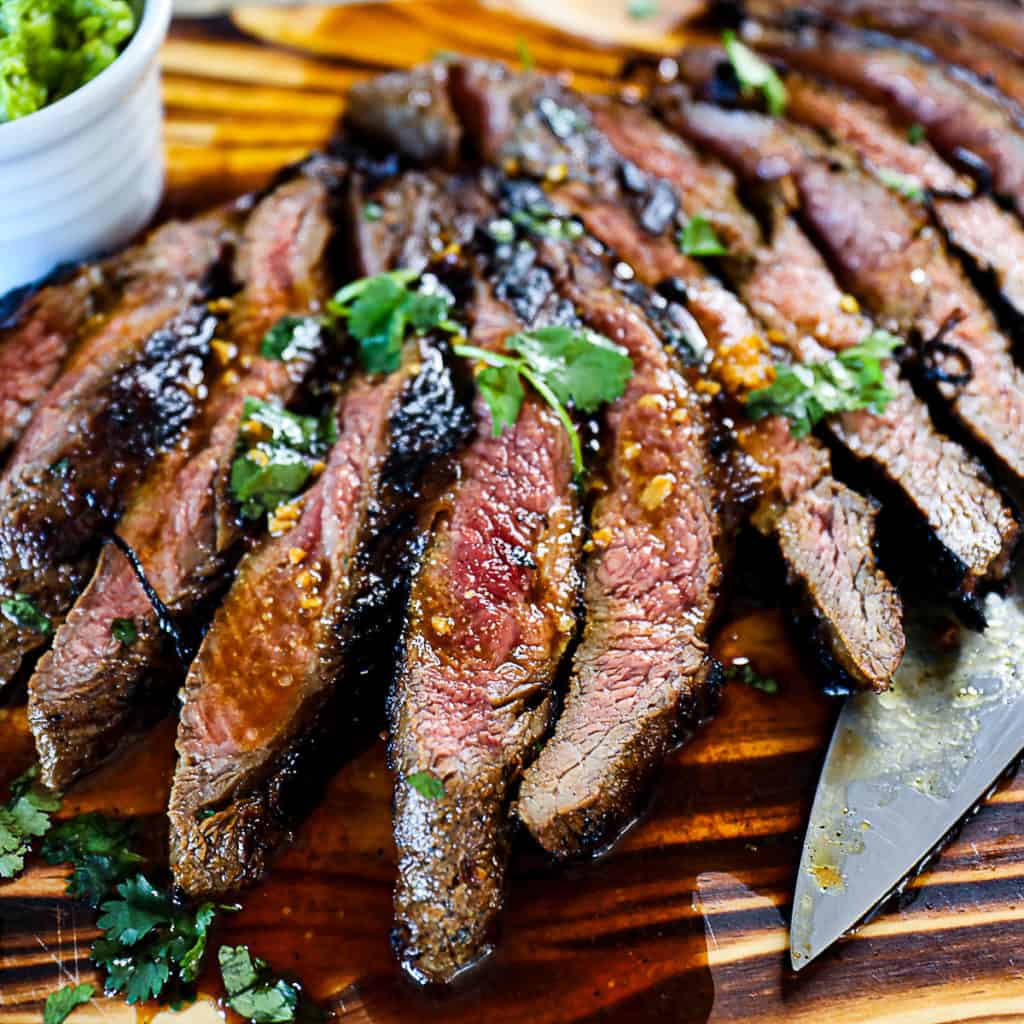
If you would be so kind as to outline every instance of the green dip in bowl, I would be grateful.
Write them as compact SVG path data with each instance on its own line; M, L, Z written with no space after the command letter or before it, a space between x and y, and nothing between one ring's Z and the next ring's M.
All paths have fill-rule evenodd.
M0 0L0 124L28 115L71 93L95 77L115 60L136 29L137 19L133 4L123 0Z

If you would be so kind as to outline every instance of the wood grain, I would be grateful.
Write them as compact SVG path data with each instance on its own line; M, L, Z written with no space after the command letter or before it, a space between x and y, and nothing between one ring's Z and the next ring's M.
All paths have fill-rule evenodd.
M357 757L333 780L319 809L303 826L266 883L245 895L242 912L222 918L214 943L243 941L280 968L294 971L342 1021L364 1024L523 1024L673 1021L943 1024L956 1021L1024 1021L1024 846L1020 834L1024 775L1012 777L894 907L796 977L788 969L786 924L804 824L836 707L805 678L778 614L768 612L725 627L719 642L724 654L744 654L782 683L775 698L736 684L727 689L718 718L672 756L646 813L608 855L594 862L555 869L521 838L515 850L501 944L496 957L455 991L439 997L416 992L399 976L388 946L394 867L389 815L391 784L381 744ZM465 3L410 3L385 8L241 9L230 19L178 24L164 50L168 194L164 212L188 212L262 185L279 166L328 141L344 108L344 88L382 66L408 66L440 50L463 50L514 59L522 35L540 67L573 68L582 87L609 89L627 50L583 41L595 12L559 4L559 29L535 26L508 9L487 12ZM92 977L88 954L94 916L64 899L61 869L38 866L0 890L0 1023L36 1023L45 994L66 981ZM142 815L161 834L175 723L170 722L68 795L64 814L97 809ZM0 710L0 774L6 779L27 764L32 754L22 709ZM117 1002L98 1001L71 1020L130 1021L135 1012ZM206 997L182 1015L160 1014L160 1020L194 1024L220 1017ZM675 46L669 18L631 46Z

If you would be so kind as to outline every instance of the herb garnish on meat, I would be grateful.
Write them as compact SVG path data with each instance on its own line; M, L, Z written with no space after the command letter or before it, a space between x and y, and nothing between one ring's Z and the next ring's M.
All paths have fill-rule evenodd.
M428 799L434 800L442 798L445 792L444 781L429 771L419 771L409 775L406 780L410 786L422 796Z
M295 497L304 487L314 472L315 466L337 438L337 426L331 412L321 418L297 415L271 403L248 397L244 404L239 439L241 453L232 464L230 484L233 495L239 502L243 517L256 519Z
M317 318L311 317L285 316L266 333L261 346L261 355L265 358L278 360L287 362L304 353L316 352L319 347L321 324Z
M223 982L227 995L227 1005L235 1012L256 1024L285 1024L298 1018L309 1021L323 1017L315 1006L304 1000L302 990L298 984L274 976L269 965L260 958L253 957L246 946L220 946L218 957Z
M923 183L917 178L889 168L881 167L876 170L876 175L881 182L892 191L908 199L918 202L925 202L927 194Z
M37 606L30 598L16 594L11 597L0 602L0 612L19 628L46 635L52 631L52 624L50 620Z
M690 218L685 227L680 230L677 237L678 246L683 253L689 256L702 257L727 255L727 250L715 231L711 223L705 216L698 214Z
M723 45L736 78L744 95L749 97L756 91L760 91L764 99L768 112L774 116L780 116L784 113L788 100L788 95L785 85L773 67L743 43L739 41L733 31L729 30L723 34Z
M875 330L858 345L847 348L831 359L820 363L776 366L774 383L749 394L746 401L747 412L754 420L776 414L790 419L792 435L797 438L806 436L819 421L830 414L865 409L880 415L895 396L884 380L883 361L902 345L901 339L883 330Z
M47 790L36 781L40 772L37 765L11 783L11 796L7 804L0 808L0 878L7 879L14 877L23 870L26 856L30 853L33 840L46 834L51 828L50 814L60 809L61 798Z
M518 355L493 352L470 345L458 344L454 346L455 353L486 365L476 373L477 387L491 410L494 436L499 436L505 427L513 425L518 418L525 396L521 378L531 384L557 415L570 437L575 474L580 475L584 469L580 440L567 407L570 403L581 412L594 412L603 404L621 396L632 373L632 363L625 350L597 332L560 326L551 326L517 333L505 340L506 348Z

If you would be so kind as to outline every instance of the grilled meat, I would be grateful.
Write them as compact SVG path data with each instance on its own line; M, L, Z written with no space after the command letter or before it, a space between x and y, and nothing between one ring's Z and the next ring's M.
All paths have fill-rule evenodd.
M874 174L892 171L908 176L909 184L919 183L932 194L930 209L953 247L964 254L978 270L991 276L1004 301L1019 316L1024 316L1024 226L987 195L973 194L968 184L934 153L927 141L913 143L889 121L885 112L876 106L794 73L785 76L788 94L787 114L790 118L813 126L856 150Z
M0 618L0 686L16 674L26 655L44 645L90 576L103 535L117 521L127 496L152 458L171 447L196 411L203 370L216 321L203 304L205 283L225 253L224 218L219 215L187 224L170 225L151 271L116 303L102 323L76 350L75 357L40 404L0 480L0 599L34 609L44 620L8 614Z
M209 387L209 396L180 443L155 463L132 498L117 533L134 555L135 565L119 547L106 546L90 583L55 636L53 648L41 660L29 683L29 715L46 784L59 788L100 763L139 721L161 711L184 671L137 574L140 569L174 619L188 622L217 590L239 554L240 524L227 486L245 397L288 403L294 397L317 354L315 346L306 347L287 362L260 357L260 347L267 330L283 316L316 313L329 294L325 257L331 230L328 204L338 168L314 160L295 179L279 186L251 213L240 243L237 273L243 284L218 343L225 363ZM116 638L115 621L130 620L137 638L128 646Z
M875 102L896 110L906 121L921 124L935 147L948 159L963 166L1024 214L1024 122L995 98L923 55L877 34L848 29L830 31L806 29L795 35L769 32L757 44L767 52L804 71L842 83Z
M442 482L446 456L464 437L469 422L440 351L425 341L407 344L401 370L382 379L357 374L338 404L338 436L322 476L301 501L301 513L292 530L261 545L241 562L236 580L203 643L188 675L178 739L179 761L171 796L171 857L176 883L191 894L222 892L258 878L299 809L291 782L324 744L337 745L359 702L359 683L369 683L381 697L383 662L395 643L395 617L401 614L409 572L418 549L415 508ZM437 237L436 223L451 224L443 209L451 199L429 179L411 176L402 186L405 223L421 223ZM415 217L414 204L432 212L430 217ZM378 258L363 253L364 264Z
M1024 472L1020 431L1024 418L1024 381L1011 356L1009 342L955 260L948 253L921 206L904 200L834 152L825 149L816 137L753 112L724 110L704 103L692 103L678 90L667 90L659 101L666 117L683 134L716 152L751 183L790 178L795 186L800 218L825 252L844 287L860 299L881 324L915 340L925 379L930 382L966 430L1016 476Z

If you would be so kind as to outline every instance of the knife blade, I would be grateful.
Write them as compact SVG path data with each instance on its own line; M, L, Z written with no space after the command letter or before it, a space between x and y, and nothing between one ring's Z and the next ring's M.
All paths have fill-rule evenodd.
M888 694L863 693L848 698L838 718L817 789L804 842L791 916L790 947L792 967L799 971L879 906L983 799L1024 748L1024 596L1019 585L1007 596L989 594L982 605L988 625L982 634L961 629L947 614L924 611L907 617L908 650Z

